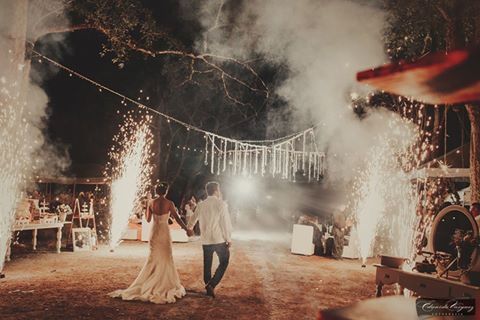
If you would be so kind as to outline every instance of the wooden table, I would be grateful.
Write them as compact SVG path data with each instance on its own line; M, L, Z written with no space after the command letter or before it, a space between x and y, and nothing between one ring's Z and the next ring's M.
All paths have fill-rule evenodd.
M39 229L57 229L57 238L56 245L57 253L60 253L61 251L62 227L63 229L64 223L62 222L55 223L39 223L19 224L15 224L12 228L12 232L19 232L29 230L33 230L32 240L33 250L37 250L37 235ZM10 243L9 241L7 248L6 260L10 262L10 256L11 252Z
M390 296L378 298L370 299L357 302L347 306L333 309L321 310L318 315L317 320L343 320L360 319L364 320L368 319L381 320L398 320L419 319L416 310L416 303L414 298L408 298L401 296ZM436 317L430 317L428 320L439 319ZM472 319L471 318L462 318L462 320Z
M455 281L443 278L437 278L437 276L423 273L406 271L377 264L373 264L376 268L376 284L377 288L376 295L379 298L382 294L382 289L383 285L399 284L401 293L403 293L403 289L408 289L417 293L419 296L431 298L449 298L472 297L479 301L480 297L480 287L465 284L459 281Z

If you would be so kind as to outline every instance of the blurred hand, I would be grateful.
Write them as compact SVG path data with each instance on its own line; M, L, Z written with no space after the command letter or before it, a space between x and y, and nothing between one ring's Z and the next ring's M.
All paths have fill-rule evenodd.
M349 227L353 226L353 220L351 218L347 218L346 221L346 226Z
M232 242L230 241L229 243L227 240L226 244L229 249L232 245Z
M187 231L187 236L190 237L194 236L194 231L191 229L187 229L186 233Z

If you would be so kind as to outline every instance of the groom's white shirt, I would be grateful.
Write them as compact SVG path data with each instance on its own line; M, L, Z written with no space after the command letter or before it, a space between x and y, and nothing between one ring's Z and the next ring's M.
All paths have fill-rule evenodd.
M199 222L202 242L204 245L231 242L231 235L232 227L227 205L224 201L214 196L208 196L205 200L199 203L196 208L188 223L188 228L191 230L198 220Z

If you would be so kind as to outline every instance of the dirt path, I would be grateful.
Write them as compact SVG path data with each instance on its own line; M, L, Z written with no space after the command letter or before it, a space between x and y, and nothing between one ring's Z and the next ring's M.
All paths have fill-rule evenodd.
M339 261L318 257L306 257L289 254L288 243L256 240L236 240L232 249L231 262L224 279L217 289L217 298L211 299L204 295L202 279L202 252L200 243L174 244L174 257L182 282L187 290L187 296L173 305L157 305L139 302L126 302L105 296L108 292L128 286L138 273L148 252L146 243L132 242L124 243L112 254L105 247L94 252L80 253L65 252L58 254L48 252L13 256L13 261L6 264L5 271L7 278L0 280L0 312L2 319L289 319L313 319L319 309L343 306L374 295L374 267L362 269L357 261Z

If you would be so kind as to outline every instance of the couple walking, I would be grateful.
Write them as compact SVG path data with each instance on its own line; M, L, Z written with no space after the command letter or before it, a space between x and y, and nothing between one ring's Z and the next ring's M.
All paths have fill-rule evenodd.
M184 296L186 292L180 281L173 258L170 231L168 225L169 216L172 215L189 236L193 235L193 227L199 220L203 250L204 274L205 289L208 296L215 297L215 288L221 280L227 268L229 262L231 241L231 232L232 228L227 205L222 199L220 185L216 182L208 182L205 187L208 198L198 204L196 209L189 221L188 226L183 223L173 202L165 198L169 188L168 184L163 183L156 187L156 192L158 196L150 201L147 207L147 222L153 221L150 237L150 253L140 273L134 281L127 289L114 291L108 295L112 297L118 297L124 300L141 300L160 304L171 303ZM219 265L212 277L212 260L215 252L219 259Z

